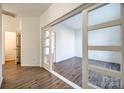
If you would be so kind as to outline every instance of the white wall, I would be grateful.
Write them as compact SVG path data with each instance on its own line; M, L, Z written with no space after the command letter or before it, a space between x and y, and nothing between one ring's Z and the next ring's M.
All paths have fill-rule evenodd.
M82 57L82 31L80 30L75 30L71 29L66 26L65 26L60 23L60 24L57 25L53 27L53 31L57 32L56 33L56 62L64 60L69 58L77 56L75 57Z
M18 17L13 17L2 14L2 30L10 32L16 32L20 31L20 18Z
M75 32L72 30L60 24L59 24L55 26L53 31L57 32L56 33L56 62L57 62L70 58L75 56Z
M22 17L21 21L22 29L21 27L22 33L21 31L22 36L21 49L21 65L24 66L40 66L40 18L38 17Z
M14 32L5 32L5 61L14 60L16 60L16 33Z
M42 27L48 24L61 17L69 12L74 9L83 4L79 3L64 3L62 4L56 3L54 4L53 4L41 15L40 20L41 27Z
M79 30L75 30L75 55L78 57L82 57L82 47L83 49L82 44L82 30L81 29Z
M1 8L1 3L0 5L0 87L1 85L3 76L2 75L2 21Z

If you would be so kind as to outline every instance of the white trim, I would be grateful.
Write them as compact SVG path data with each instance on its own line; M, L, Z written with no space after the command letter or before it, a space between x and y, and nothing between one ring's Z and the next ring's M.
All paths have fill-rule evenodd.
M59 74L54 71L50 71L50 72L59 78L63 81L71 86L76 89L82 89L82 88L69 80Z
M105 5L107 5L107 3L99 3L97 4L96 4L86 9L87 13L88 12L95 10L97 8L101 7Z
M49 37L44 37L44 39L49 39Z
M86 8L93 6L91 5L95 5L95 3L86 3L82 4L78 7L69 12L62 16L58 18L50 23L49 23L42 27L44 30L44 28L48 28L49 26L53 26L71 17L74 16L74 15L79 13L83 11L81 10L88 9Z
M124 19L124 4L121 4L120 9L121 9L121 13L123 24L122 22L121 29L121 40L122 44L121 47L122 45L121 52L121 57L122 55L121 62L121 69L122 77L121 84L121 88L124 88L124 20L123 22Z
M45 45L41 47L49 48L49 45L45 46Z
M100 51L98 50L107 51L121 51L121 47L119 46L88 46L88 49L91 50L97 50Z
M84 89L85 87L85 90L88 86L88 18L87 13L84 9L84 11L82 11L83 19L83 23L82 28L83 26L82 33L82 38L83 36L82 41L82 45L83 43L82 47L83 46L82 52L83 56L82 65L82 83L83 81L82 85Z
M51 72L52 68L52 27L50 27L49 30L49 69Z
M93 83L88 82L88 88L91 89L103 89L97 86L92 84Z
M1 77L0 80L0 87L1 87L3 79L3 77Z
M40 28L40 67L42 67L42 30Z
M93 31L99 29L110 27L122 24L123 20L121 18L119 19L114 20L107 22L101 23L96 25L90 26L88 27L88 31Z
M89 64L88 67L88 69L99 73L103 75L107 75L119 78L121 78L122 74L120 71L115 71L110 69L104 68L97 66Z

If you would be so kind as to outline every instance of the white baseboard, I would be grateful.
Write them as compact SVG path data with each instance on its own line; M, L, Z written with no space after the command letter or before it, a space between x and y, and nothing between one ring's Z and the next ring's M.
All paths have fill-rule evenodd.
M1 87L3 79L3 77L1 77L0 80L0 87Z
M40 67L40 65L34 64L22 64L21 62L21 66L27 66L36 67Z
M69 85L76 89L82 89L82 88L69 80L62 76L56 72L54 71L52 71L50 72L56 76Z

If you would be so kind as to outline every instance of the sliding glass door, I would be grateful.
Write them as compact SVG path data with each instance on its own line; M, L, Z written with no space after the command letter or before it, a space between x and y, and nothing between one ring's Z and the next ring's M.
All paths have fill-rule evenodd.
M74 78L75 74L72 74L72 69L69 68L72 63L69 59L65 61L68 61L70 62L67 66L67 62L63 65L61 65L65 59L67 59L67 53L71 54L70 55L74 54L74 55L70 57L73 57L74 62L77 62L74 60L78 58L81 64L81 65L77 66L77 69L74 68L73 72L80 74L78 75L77 75L76 79L73 79L74 81L75 82L78 76L82 78L76 81L80 84L79 85L82 84L82 88L100 88L111 89L118 88L116 89L123 88L124 88L124 30L123 32L124 26L124 21L123 23L124 17L124 5L119 3L117 4L95 4L82 11L81 16L72 18L68 21L63 22L62 26L59 24L57 28L53 30L59 30L54 33L52 32L51 27L48 29L43 29L42 32L43 32L42 37L42 66L49 71L52 70L52 63L54 63L54 65L60 64L63 71L63 76L67 73L67 76ZM79 43L75 43L71 45L70 40L68 44L68 41L71 34L75 39L76 35L79 38L79 35L82 35L81 42L79 42L79 39L73 40L71 39L73 41L78 41ZM67 52L71 49L72 45L80 45L81 48L77 48L77 52L71 53L73 52ZM82 31L82 33L77 33L79 29L74 31L65 31L73 27L77 27L75 28L79 27L77 26L81 27L80 32ZM59 70L55 70L62 72L59 67L60 66L56 66ZM63 56L58 57L58 54L62 55L63 51L64 52ZM73 53L81 54L79 57L76 55ZM72 23L79 23L79 24L73 25ZM73 67L77 65L77 63L72 66ZM55 47L57 50L55 54ZM76 70L80 71L81 72L76 72ZM56 47L55 44L55 40L57 44L56 43ZM83 26L78 25L81 24ZM66 72L70 71L69 73L68 73ZM56 41L59 40L60 38L60 41ZM64 48L61 47L64 46ZM79 20L78 22L76 21ZM64 28L62 27L65 26ZM59 33L61 34L56 34ZM60 37L63 36L62 38ZM64 49L66 48L67 50ZM61 58L64 57L63 59ZM66 69L63 68L65 67ZM81 69L78 68L80 67ZM70 70L65 70L68 69Z
M123 15L123 4L97 4L83 11L83 46L83 56L84 54L83 61L83 88L106 88L104 89L124 88L124 81L123 83L124 77L124 62L123 57L124 55L123 42L124 33L122 27L123 29L123 24L122 20L124 20Z

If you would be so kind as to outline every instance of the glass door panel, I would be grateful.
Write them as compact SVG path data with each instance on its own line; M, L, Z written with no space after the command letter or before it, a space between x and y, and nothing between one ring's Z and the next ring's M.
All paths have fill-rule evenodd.
M51 54L50 47L51 46L50 42L51 36L50 38L50 33L51 33L49 29L48 30L44 30L42 36L43 34L42 38L43 36L43 44L42 42L43 46L42 48L43 52L42 51L43 54L43 67L48 70L50 70L50 58Z

